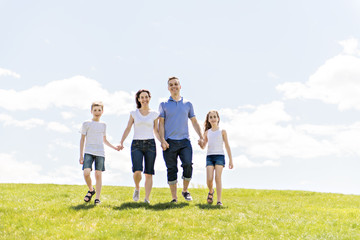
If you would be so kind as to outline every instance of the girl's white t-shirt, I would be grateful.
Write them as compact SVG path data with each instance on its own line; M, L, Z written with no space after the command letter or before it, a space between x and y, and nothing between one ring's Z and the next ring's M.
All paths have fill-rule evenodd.
M105 157L105 154L103 141L103 137L106 136L106 124L102 122L99 122L90 120L85 122L82 125L81 134L86 136L85 141L85 149L84 153L87 153L92 155Z
M158 112L154 111L151 110L146 116L144 116L140 113L139 109L134 110L136 111L131 111L130 113L134 120L134 134L133 139L136 140L154 139L154 135L153 131L154 125L154 120L158 118L159 114Z
M223 145L223 141L222 130L219 128L218 130L214 131L212 129L208 129L207 133L208 143L207 155L224 155Z

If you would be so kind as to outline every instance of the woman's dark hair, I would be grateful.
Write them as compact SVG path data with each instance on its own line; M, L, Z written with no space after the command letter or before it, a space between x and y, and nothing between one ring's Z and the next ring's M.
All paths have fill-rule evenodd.
M141 104L138 99L139 98L141 93L144 92L146 92L148 95L150 99L151 97L151 95L149 91L145 89L141 89L136 93L135 98L136 104L138 109L141 108Z

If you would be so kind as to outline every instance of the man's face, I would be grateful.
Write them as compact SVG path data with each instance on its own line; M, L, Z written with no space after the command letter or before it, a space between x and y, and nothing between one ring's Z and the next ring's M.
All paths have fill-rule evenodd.
M169 81L168 82L168 90L169 90L171 94L179 94L181 87L180 83L178 79L173 79Z

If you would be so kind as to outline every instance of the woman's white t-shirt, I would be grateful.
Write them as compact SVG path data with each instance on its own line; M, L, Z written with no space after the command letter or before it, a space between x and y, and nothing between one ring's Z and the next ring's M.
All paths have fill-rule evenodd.
M223 145L223 141L222 130L219 128L218 130L214 131L212 129L208 129L207 133L208 143L207 155L224 155Z
M103 141L103 137L106 136L106 124L102 122L99 122L90 120L85 122L82 125L81 134L86 136L85 141L85 149L84 153L87 153L92 155L105 157L105 154Z
M145 116L140 113L139 109L134 110L136 111L131 111L130 113L134 120L134 134L133 139L136 140L154 139L154 135L153 131L154 125L154 120L158 118L159 114L158 112L152 110Z

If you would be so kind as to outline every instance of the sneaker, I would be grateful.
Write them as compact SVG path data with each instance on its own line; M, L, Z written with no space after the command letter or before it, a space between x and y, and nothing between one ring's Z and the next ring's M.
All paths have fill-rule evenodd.
M182 192L182 194L185 200L188 201L192 201L193 200L189 192Z
M101 204L101 201L99 199L95 199L94 204L96 205Z
M223 203L219 201L220 202L217 202L218 207L219 206L223 206Z
M173 199L170 203L177 203L177 199Z
M144 199L144 203L149 204L150 204L150 201L146 199Z
M140 197L140 191L135 189L134 193L133 194L133 199L134 201L138 201Z

